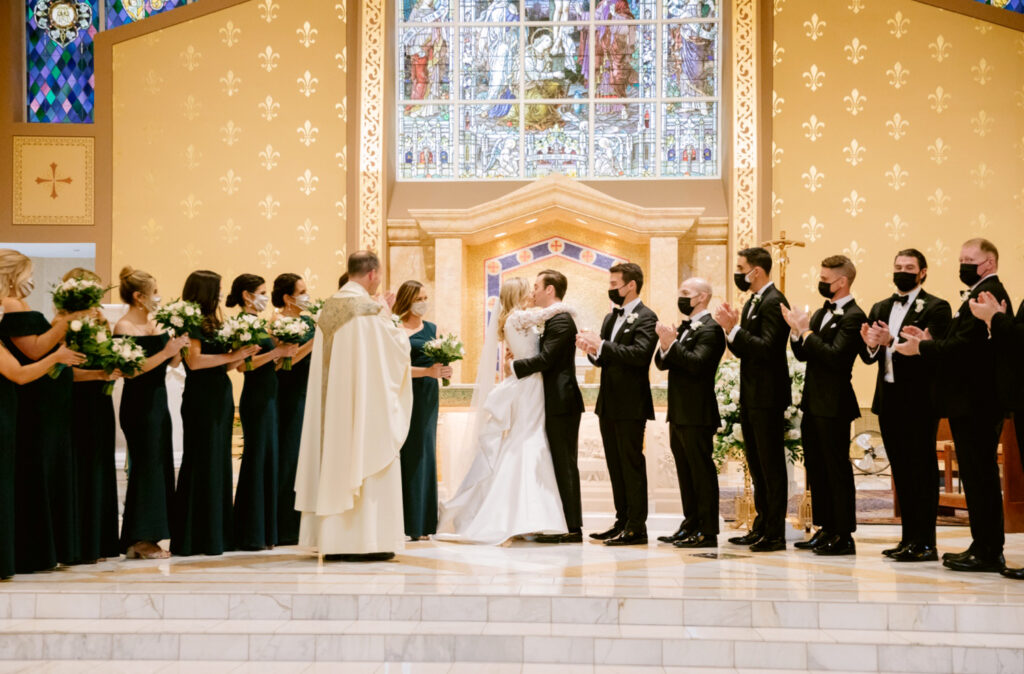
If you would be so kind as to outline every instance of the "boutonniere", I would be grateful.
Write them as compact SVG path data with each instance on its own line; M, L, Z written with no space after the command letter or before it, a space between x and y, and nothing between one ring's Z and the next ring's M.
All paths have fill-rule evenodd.
M970 297L971 291L969 290L964 290L960 291L960 297L962 301L966 301Z
M631 325L637 320L638 316L636 313L631 313L626 317L625 322L630 325Z
M696 321L691 322L690 327L691 331L693 331L701 327L702 323L698 320Z
M760 304L763 298L761 294L755 294L751 299L751 306L755 308Z
M923 309L925 302L924 300L919 298L915 302L914 306L915 312L919 313L923 311Z
M836 316L840 316L844 315L844 309L840 307L837 307L832 313Z

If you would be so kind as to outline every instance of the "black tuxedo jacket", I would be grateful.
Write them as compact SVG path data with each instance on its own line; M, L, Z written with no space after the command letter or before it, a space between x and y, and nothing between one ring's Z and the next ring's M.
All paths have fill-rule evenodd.
M517 378L523 378L538 372L542 373L545 399L545 411L549 415L582 414L584 407L582 396L576 379L575 346L577 327L572 316L567 313L559 313L547 320L540 338L540 353L533 357L514 361L512 367Z
M660 347L655 354L655 364L658 369L669 372L668 397L668 421L673 424L718 427L721 423L715 391L715 376L726 347L725 335L721 327L707 314L699 319L699 327L690 330L680 342L679 338L689 324L680 325L675 341L662 358Z
M638 420L655 418L649 376L651 359L658 342L655 329L657 318L656 314L641 302L632 310L637 319L623 324L613 341L611 335L615 320L614 313L610 313L605 317L601 330L601 338L605 341L598 358L591 357L591 362L601 368L600 386L595 411L597 415L612 420Z
M740 360L740 407L767 409L786 409L792 402L786 347L791 328L784 321L780 306L790 304L774 284L765 290L755 309L749 310L756 296L752 296L744 305L741 315L740 329L728 347Z
M997 350L999 361L998 375L1000 395L1006 409L1015 411L1018 424L1024 424L1020 414L1024 407L1024 302L1022 302L1014 316L1008 303L1008 313L998 313L993 316L991 327L991 335Z
M892 360L894 383L887 386L885 380L887 346L881 346L873 353L864 345L861 355L863 361L868 364L877 363L878 367L875 390L871 409L876 415L886 411L908 410L919 414L923 413L938 414L938 402L935 395L936 372L922 358L893 353ZM935 338L940 339L946 336L951 320L951 309L948 302L927 292L922 288L908 309L900 328L911 326L926 330ZM867 319L870 324L879 321L889 324L894 301L892 296L874 304ZM895 343L905 341L897 337Z
M852 368L864 344L859 331L867 317L855 301L850 301L830 316L828 322L824 322L825 308L818 309L811 318L810 327L813 332L800 340L791 341L794 354L799 360L807 363L804 388L800 407L804 412L818 416L839 418L847 421L860 417L860 410L852 384Z
M938 378L937 387L944 416L963 417L981 413L989 417L993 410L1006 408L1005 396L1000 394L1000 377L996 374L1002 365L998 362L996 345L989 337L987 324L971 314L968 302L987 290L998 300L1007 302L1008 313L1013 311L1009 297L997 275L982 281L967 295L954 315L945 338L922 341L920 345L921 357L925 359L927 365L935 370Z

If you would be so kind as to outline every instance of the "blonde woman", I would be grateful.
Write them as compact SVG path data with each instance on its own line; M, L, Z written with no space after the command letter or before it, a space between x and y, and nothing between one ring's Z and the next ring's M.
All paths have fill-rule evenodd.
M544 309L534 309L530 283L523 278L510 278L500 288L499 304L489 320L483 353L479 365L466 450L474 452L473 464L453 498L442 506L437 539L480 544L500 544L516 536L535 533L566 534L567 527L545 429L545 402L543 378L540 372L521 378L507 376L498 385L493 384L498 368L499 344L516 359L536 357L540 352L541 328L549 318L562 313L572 314L573 310L560 301Z

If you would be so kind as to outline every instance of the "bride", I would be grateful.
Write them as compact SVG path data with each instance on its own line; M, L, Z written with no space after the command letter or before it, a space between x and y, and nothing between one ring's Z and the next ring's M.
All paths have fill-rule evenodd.
M493 312L488 328L478 373L467 440L468 446L476 452L471 468L451 500L442 504L436 540L498 545L516 536L534 533L565 533L567 529L546 434L543 381L540 372L521 379L510 377L495 386L493 382L497 367L498 343L503 342L517 360L539 354L540 327L555 314L573 311L561 302L543 310L533 309L529 282L522 278L510 278L500 288L500 309Z

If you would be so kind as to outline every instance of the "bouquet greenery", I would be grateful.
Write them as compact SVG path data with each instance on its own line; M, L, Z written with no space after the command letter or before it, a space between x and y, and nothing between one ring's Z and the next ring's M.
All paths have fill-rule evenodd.
M57 310L64 313L71 313L86 310L100 306L103 296L111 288L102 286L98 283L80 278L72 278L55 286L52 292L53 302Z
M284 343L301 345L313 338L315 325L309 317L294 318L290 317L283 317L271 325L270 329L272 336L280 342ZM288 371L292 370L292 357L285 357L282 361L281 370Z
M107 325L99 320L89 317L84 317L70 322L65 336L65 343L69 349L83 354L87 357L80 367L84 369L98 369L102 366L101 361L103 348L110 338ZM49 372L49 376L54 379L58 378L65 367L63 364L57 364Z
M325 299L319 299L310 303L306 310L312 317L316 318L324 305L326 301Z
M219 341L232 351L248 346L260 346L261 342L269 337L267 320L248 313L241 313L235 316L225 320L217 334ZM253 371L252 356L245 359L245 371Z
M102 321L91 318L84 318L71 321L64 341L69 348L85 355L87 360L80 366L84 369L104 370L108 375L118 370L125 376L133 376L140 372L147 358L144 350L130 337L111 337L107 325ZM104 395L111 395L115 382L105 382L103 389Z
M744 459L744 440L741 428L739 411L740 387L739 360L730 358L720 364L715 381L715 391L718 402L719 412L722 421L714 441L713 457L720 470L728 459ZM792 403L785 412L785 445L789 462L795 463L801 460L803 455L800 425L802 414L799 408L802 397L806 365L788 353L788 361L791 383Z
M101 365L102 369L109 375L116 371L120 371L124 377L132 377L140 373L147 359L145 350L130 337L115 337L107 342L102 350ZM111 395L114 387L114 381L107 381L102 389L105 395Z
M447 366L464 358L464 345L458 336L454 334L448 334L436 338L426 343L423 348L424 355L436 363ZM451 381L445 377L442 382L443 386L449 386Z
M158 308L154 314L154 321L167 331L172 338L187 335L193 338L197 338L201 336L203 321L201 309L197 303L180 300L175 300ZM182 357L188 357L188 346L182 349Z

